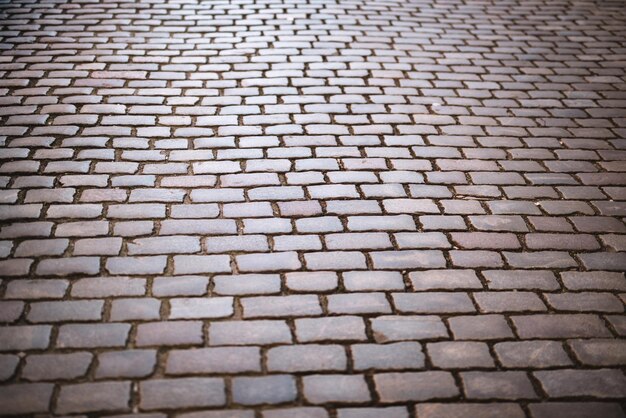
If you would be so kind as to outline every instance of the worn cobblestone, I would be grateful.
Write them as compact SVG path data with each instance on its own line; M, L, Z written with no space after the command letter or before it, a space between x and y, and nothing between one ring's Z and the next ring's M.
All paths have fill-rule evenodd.
M623 0L419 0L39 0L0 0L0 416L197 418L449 418L459 416L529 418L625 416L626 161L626 14Z

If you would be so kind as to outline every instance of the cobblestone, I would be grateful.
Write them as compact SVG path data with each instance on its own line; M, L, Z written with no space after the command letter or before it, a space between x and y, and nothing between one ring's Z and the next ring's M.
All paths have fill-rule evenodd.
M624 417L626 250L626 114L624 58L626 12L621 1L512 0L504 3L475 0L280 0L212 1L190 0L13 0L0 3L0 416L101 416L159 418L275 418Z

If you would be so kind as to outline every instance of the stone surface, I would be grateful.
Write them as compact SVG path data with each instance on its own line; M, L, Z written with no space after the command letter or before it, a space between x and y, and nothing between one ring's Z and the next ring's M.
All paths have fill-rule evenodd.
M158 418L281 418L624 417L626 262L626 114L624 61L626 12L622 1L515 0L494 2L474 0L256 0L234 1L172 0L7 0L0 2L0 404L0 416L95 416Z

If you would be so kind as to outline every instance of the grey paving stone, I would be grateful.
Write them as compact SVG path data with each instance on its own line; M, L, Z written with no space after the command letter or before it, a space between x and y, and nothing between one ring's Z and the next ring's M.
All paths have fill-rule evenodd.
M426 418L443 418L453 416L460 414L467 414L474 417L481 418L494 418L504 416L514 418L521 418L525 416L523 409L519 405L512 403L497 403L481 404L459 403L423 403L416 405L416 411L418 416Z
M382 343L389 341L418 340L448 338L448 332L446 327L441 318L437 316L430 316L426 315L414 316L405 315L401 316L391 315L379 316L370 320L373 335L377 342Z
M166 373L174 375L199 374L235 373L256 372L261 371L261 355L258 347L216 347L210 348L172 350L169 354L166 367Z
M130 410L129 404L130 400L131 385L130 382L96 382L94 383L85 383L62 386L56 406L56 412L60 414L75 413L81 413L95 411L126 411Z
M84 348L107 347L122 347L126 345L131 326L128 324L64 324L59 327L56 345L59 348Z
M142 323L137 326L135 340L137 347L154 346L200 345L204 341L201 321L162 321L160 322Z
M309 375L303 377L303 394L306 399L313 404L336 403L360 403L369 401L371 396L363 375L335 375Z
M152 350L132 349L134 350L111 351L102 353L98 355L98 366L96 370L95 376L100 379L113 378L140 378L148 376L153 373L157 360L157 354L156 350Z
M351 346L352 357L355 370L368 370L366 369L381 370L419 369L424 367L424 356L421 347L418 343L410 342L400 342L389 344L355 344Z
M308 372L313 371L346 370L347 366L347 357L344 347L337 345L327 345L305 344L307 345L280 346L269 349L267 353L267 364L268 370L280 372Z
M52 397L54 388L54 384L48 383L16 383L18 384L5 385L0 393L0 404L3 405L3 413L9 415L13 415L39 413L45 413L49 411L50 404Z
M487 372L471 371L473 372L462 372L461 377L463 384L465 395L470 399L532 399L538 397L529 378L524 372L512 371L503 372L499 371Z
M214 297L210 298L176 298L170 299L170 319L187 319L210 318L219 318L231 316L234 312L232 297Z
M575 418L590 418L600 416L610 418L619 418L624 416L624 410L616 403L590 402L553 402L535 403L528 405L533 417L539 418L547 418L562 415L566 415Z
M167 409L217 406L224 405L226 401L225 388L223 379L215 378L178 378L176 379L159 379L144 381L139 386L139 391L141 399L140 406L143 410Z
M291 343L292 339L290 329L284 321L274 320L261 320L249 321L240 321L218 322L212 324L209 328L209 345L245 345L287 343Z
M0 351L18 351L37 349L45 349L49 347L52 327L48 325L31 325L29 326L7 326L0 328Z
M581 396L590 396L596 398L623 398L626 391L624 382L626 379L621 371L614 369L580 370L563 369L562 370L540 371L533 373L549 397L554 398Z
M148 2L11 0L2 9L0 98L0 415L219 418L494 417L623 416L626 267L626 127L622 54L626 11L618 2L496 2L360 0L345 2L247 0L235 2L154 0Z
M416 401L423 401L431 399L439 399L452 398L458 395L459 392L453 377L450 373L441 371L428 371L426 372L405 372L385 373L374 375L374 381L377 392L382 403Z
M297 393L295 380L293 376L285 375L271 375L273 376L251 377L238 377L234 378L232 383L233 401L238 404L243 405L280 404L295 400Z
M484 342L462 341L445 341L426 344L427 350L432 363L437 367L444 369L460 369L483 368L489 368L496 367L489 351L489 347Z
M26 362L22 370L22 378L31 381L45 381L68 380L82 377L86 374L94 356L87 352L74 352L76 353L58 354L47 354L31 355L27 357Z

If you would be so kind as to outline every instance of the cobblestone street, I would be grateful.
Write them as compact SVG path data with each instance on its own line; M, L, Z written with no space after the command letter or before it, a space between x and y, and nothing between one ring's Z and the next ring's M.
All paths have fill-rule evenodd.
M237 418L626 418L626 0L0 0L0 416L44 417Z

